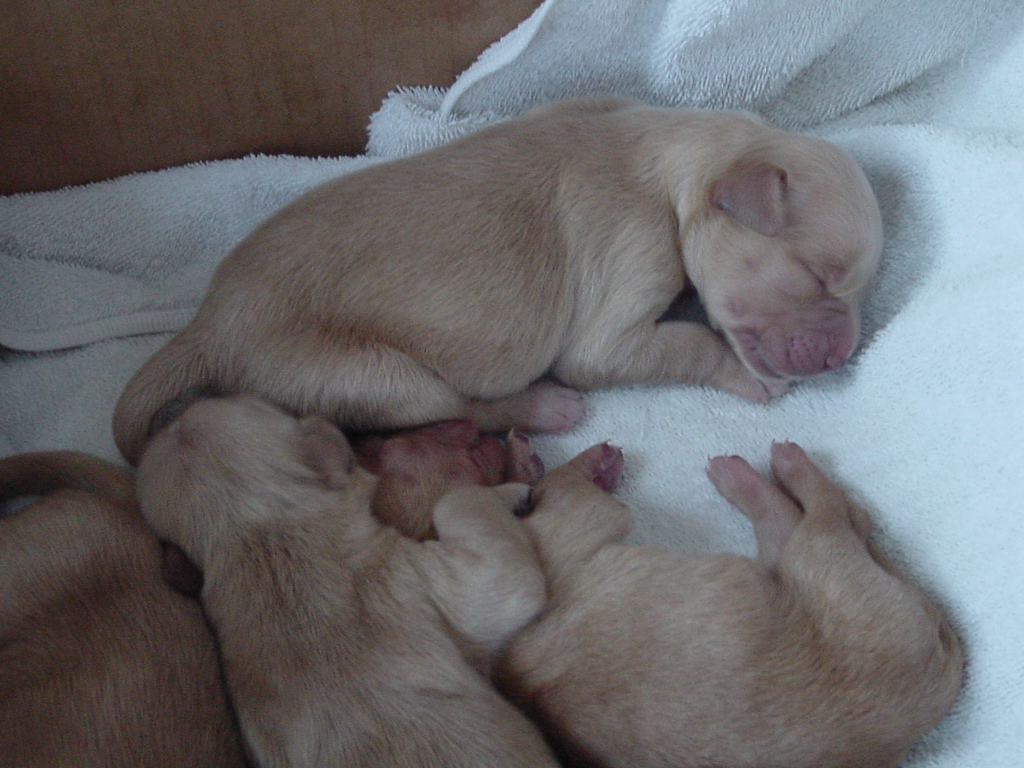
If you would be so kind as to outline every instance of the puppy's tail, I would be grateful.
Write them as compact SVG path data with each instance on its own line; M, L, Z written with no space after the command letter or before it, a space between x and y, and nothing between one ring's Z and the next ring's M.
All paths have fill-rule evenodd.
M171 340L141 367L130 380L121 395L115 408L112 427L115 443L126 460L134 466L138 463L148 438L176 416L190 402L200 396L215 394L212 376L201 346L195 338L195 333L190 325Z
M85 491L103 499L120 508L133 508L135 495L132 473L128 470L87 454L73 451L48 451L13 455L0 460L0 502L22 495L42 495L64 489Z

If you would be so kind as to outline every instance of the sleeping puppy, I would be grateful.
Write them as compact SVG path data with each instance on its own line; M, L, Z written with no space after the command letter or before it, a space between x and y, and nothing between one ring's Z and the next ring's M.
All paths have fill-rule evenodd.
M526 436L513 430L504 441L491 434L483 434L472 421L451 421L390 433L357 436L353 441L353 448L359 463L378 478L371 500L371 512L381 522L418 541L437 537L432 523L435 504L449 491L460 486L493 486L509 482L536 483L543 474L543 466ZM164 543L164 578L179 591L191 597L198 598L202 588L202 574L178 546Z
M359 462L379 479L371 503L373 513L378 519L407 536L421 540L436 536L432 523L432 510L443 495L455 487L471 485L494 486L507 482L536 483L543 474L543 467L538 456L534 453L526 436L513 430L503 442L493 434L482 434L476 423L466 421L450 421L384 435L377 434L355 439L353 446Z
M864 175L847 153L820 139L780 131L747 113L646 107L620 98L550 104L431 151L368 168L327 183L281 210L236 247L213 275L206 298L192 322L139 370L122 393L113 418L116 442L128 461L136 463L161 408L179 398L216 393L256 393L300 414L319 413L347 429L379 430L461 418L474 419L485 429L559 430L569 428L583 413L579 393L545 378L550 375L576 389L652 381L709 384L761 403L786 390L787 382L836 368L849 357L859 334L859 306L877 265L881 246L880 212ZM703 324L660 319L673 300L687 285L696 289L719 336Z
M512 642L499 664L498 679L505 690L541 723L569 765L640 768L728 766L732 768L880 768L897 765L914 742L946 713L960 689L963 660L957 638L936 608L865 541L872 526L868 516L827 479L796 444L773 445L771 466L779 487L767 482L739 457L712 458L707 471L714 485L753 522L758 543L758 560L737 556L689 557L619 543L630 527L629 510L598 487L611 488L623 464L620 451L600 445L544 477L537 490L537 509L525 522L536 538L552 596L544 613Z
M222 685L214 640L202 616L199 604L175 593L161 579L161 546L137 513L130 473L92 457L69 452L16 455L0 461L0 501L24 494L46 494L19 511L0 519L0 712L0 764L7 768L51 766L106 766L112 768L203 766L222 768L243 765L241 741Z
M556 765L538 730L485 680L489 658L544 605L545 585L527 532L512 513L528 499L528 485L455 489L435 507L433 520L439 540L419 543L376 521L369 512L376 479L358 465L344 436L320 416L294 419L270 404L249 398L199 400L153 438L138 469L137 484L143 514L161 536L178 545L203 572L202 602L218 636L227 683L248 749L258 766L532 767Z

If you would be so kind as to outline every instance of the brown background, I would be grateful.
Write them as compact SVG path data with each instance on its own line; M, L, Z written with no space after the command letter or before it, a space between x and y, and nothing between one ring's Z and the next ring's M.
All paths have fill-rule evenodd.
M173 0L4 0L0 5L0 194L49 189L200 160L235 157L254 152L320 155L358 154L364 149L367 120L390 90L399 85L434 85L445 87L491 43L524 19L541 0Z

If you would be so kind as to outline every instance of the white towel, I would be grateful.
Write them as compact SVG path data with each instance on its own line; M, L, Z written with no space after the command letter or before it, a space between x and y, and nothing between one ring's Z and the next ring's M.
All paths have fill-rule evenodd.
M653 103L677 106L752 109L786 129L807 129L852 113L884 97L895 97L888 110L872 111L874 122L906 116L905 89L930 72L960 66L974 49L986 48L984 58L1020 25L1021 7L999 0L728 0L545 0L526 21L488 49L446 92L431 88L404 89L391 96L371 121L369 154L393 157L421 150L544 101L609 93L628 95Z
M609 440L625 448L627 467L620 495L636 509L636 540L685 552L754 551L750 529L742 517L718 498L702 473L709 455L738 452L764 469L771 440L796 439L874 514L880 541L946 610L965 640L969 664L966 688L954 711L907 759L912 768L1010 768L1024 764L1024 303L1024 4L987 0L820 0L814 4L797 0L548 0L530 19L484 54L450 90L406 89L390 96L372 121L372 154L378 158L405 154L453 138L545 99L615 90L659 103L753 108L784 125L812 129L850 149L864 166L884 210L886 244L881 272L865 311L865 339L848 368L802 384L770 406L756 406L719 392L673 386L620 388L591 394L587 419L569 434L535 439L550 466L597 441ZM192 311L214 264L255 222L317 181L370 161L251 158L144 175L62 192L0 199L0 343L14 348L0 353L0 452L53 447L79 448L114 458L108 423L114 398L129 375Z

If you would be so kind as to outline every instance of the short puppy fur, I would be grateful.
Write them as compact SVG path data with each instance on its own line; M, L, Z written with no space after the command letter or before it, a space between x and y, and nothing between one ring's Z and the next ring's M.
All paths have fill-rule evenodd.
M202 601L220 642L226 680L249 752L257 766L533 767L557 765L537 728L494 690L485 677L490 657L543 606L546 588L529 536L513 512L529 497L528 485L454 489L437 504L432 517L438 540L418 543L377 522L370 512L375 477L357 465L345 436L321 417L293 418L268 403L249 398L199 400L152 439L136 476L142 512L161 536L178 545L203 572Z
M230 768L244 765L241 742L220 676L214 639L204 620L199 604L174 592L161 578L161 546L138 514L129 472L89 456L69 451L17 455L0 460L0 501L27 494L44 496L0 520L0 722L0 764L7 768L65 766Z
M499 664L498 679L505 690L541 723L568 765L607 768L773 768L883 768L897 765L916 740L946 713L960 690L963 660L957 638L939 611L866 541L871 525L868 515L820 472L797 445L773 445L772 468L778 486L769 483L739 457L717 457L707 469L717 489L753 522L759 549L757 561L739 556L689 557L619 543L631 526L627 508L607 494L623 465L620 451L600 445L545 476L536 490L537 508L525 522L536 538L552 597L544 613L512 642Z
M122 395L113 417L116 442L129 462L137 462L155 416L167 403L199 393L247 393L263 396L298 414L319 413L347 429L379 430L460 418L474 419L485 429L561 430L570 427L583 413L579 394L544 377L578 389L651 381L708 384L761 403L786 390L787 382L836 368L848 358L859 336L859 306L880 258L882 223L865 175L844 151L817 138L783 132L744 112L655 108L608 97L549 105L425 153L375 166L327 183L283 209L245 239L221 264L193 321L137 372ZM719 336L702 323L660 320L672 301L687 285L696 289Z

